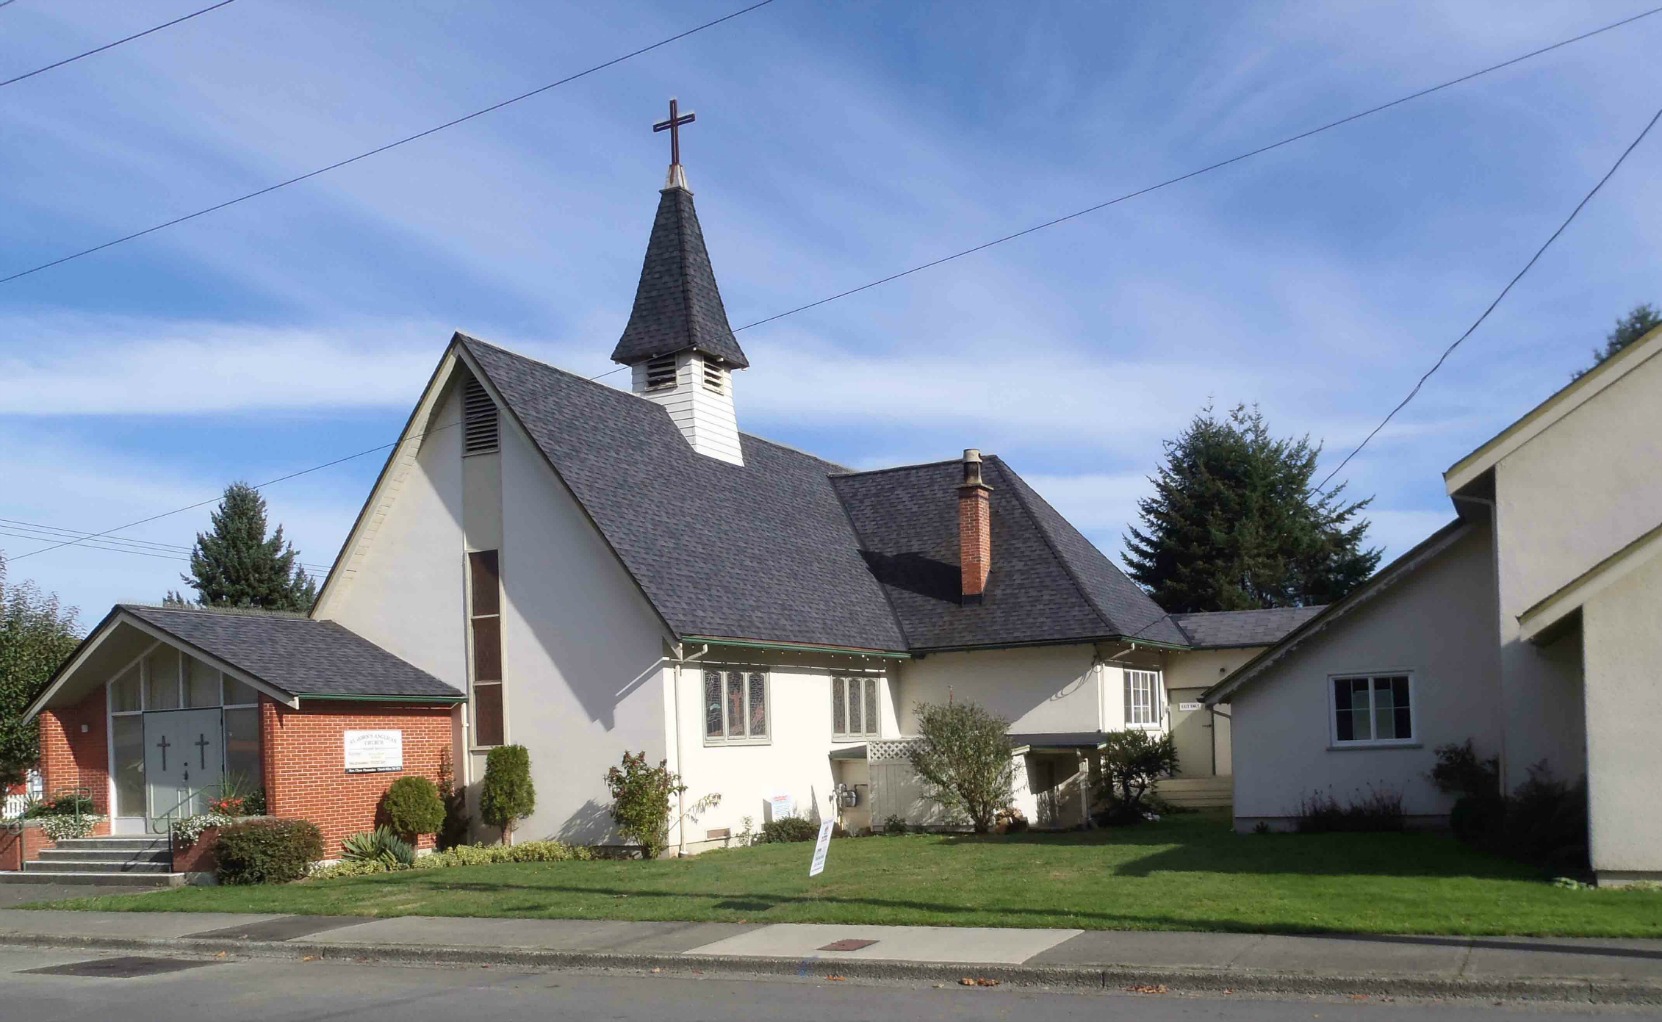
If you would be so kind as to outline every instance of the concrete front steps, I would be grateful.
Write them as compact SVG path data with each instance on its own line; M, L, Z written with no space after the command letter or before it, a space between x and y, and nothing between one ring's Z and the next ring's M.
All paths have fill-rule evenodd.
M1216 777L1170 778L1157 781L1153 789L1159 797L1178 807L1195 809L1232 808L1232 776L1218 776Z
M100 886L178 886L184 882L184 875L173 873L170 845L166 836L106 837L67 839L41 851L39 859L25 862L21 871L0 872L0 883L43 883Z

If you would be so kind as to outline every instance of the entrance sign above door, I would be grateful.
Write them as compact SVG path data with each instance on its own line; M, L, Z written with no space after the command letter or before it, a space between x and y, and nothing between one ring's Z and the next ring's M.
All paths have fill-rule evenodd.
M403 769L403 736L401 730L350 731L344 731L344 760L346 773L358 773L398 771Z

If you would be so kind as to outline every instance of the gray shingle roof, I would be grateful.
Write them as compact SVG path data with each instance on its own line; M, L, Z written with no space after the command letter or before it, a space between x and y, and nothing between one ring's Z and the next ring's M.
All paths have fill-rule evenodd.
M1171 616L1197 648L1231 648L1273 645L1295 629L1321 612L1324 606L1176 614Z
M961 604L956 489L962 478L958 461L835 476L832 482L847 509L871 572L882 582L911 650L1026 643L1078 641L1124 635L1181 645L1187 642L1161 609L997 457L984 459L984 477L991 486L992 566L982 603Z
M750 365L730 327L703 238L691 193L682 187L664 188L649 239L630 319L611 356L614 361L632 364L677 351L696 349L738 368Z
M906 648L881 589L861 559L848 520L828 478L841 467L749 435L741 435L743 467L695 453L662 406L459 334L460 341L588 513L661 616L678 635L732 638L896 651Z
M429 698L436 702L461 701L463 693L335 623L287 615L122 605L121 609L186 644L223 661L292 696L418 699Z

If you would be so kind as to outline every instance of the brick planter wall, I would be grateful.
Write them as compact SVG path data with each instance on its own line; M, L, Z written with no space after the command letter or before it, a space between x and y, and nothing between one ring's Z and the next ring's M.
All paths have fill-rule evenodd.
M262 696L261 721L267 812L274 817L308 819L322 831L325 858L337 858L343 838L374 827L381 800L391 782L402 776L421 776L437 781L441 757L452 741L454 707L345 702L304 702L298 711ZM400 771L350 774L345 771L344 732L350 730L400 730L403 734L403 767ZM423 836L419 847L432 847L432 837Z
M50 798L64 788L85 787L89 790L99 814L107 816L110 810L109 757L107 733L106 690L101 686L75 706L45 710L40 716L40 764L46 796Z
M0 828L0 871L21 871L24 862L38 860L42 851L57 846L36 824L25 824L20 826ZM89 837L107 836L111 831L108 818L95 823Z
M221 828L211 827L202 831L197 840L187 847L181 847L176 841L172 848L172 870L177 873L214 873L217 868L217 860L214 854Z

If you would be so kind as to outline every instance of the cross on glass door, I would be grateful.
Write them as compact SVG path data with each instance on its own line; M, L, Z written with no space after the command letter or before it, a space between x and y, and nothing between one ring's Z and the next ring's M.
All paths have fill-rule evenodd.
M156 744L161 751L161 770L167 771L167 750L171 744L165 734Z

